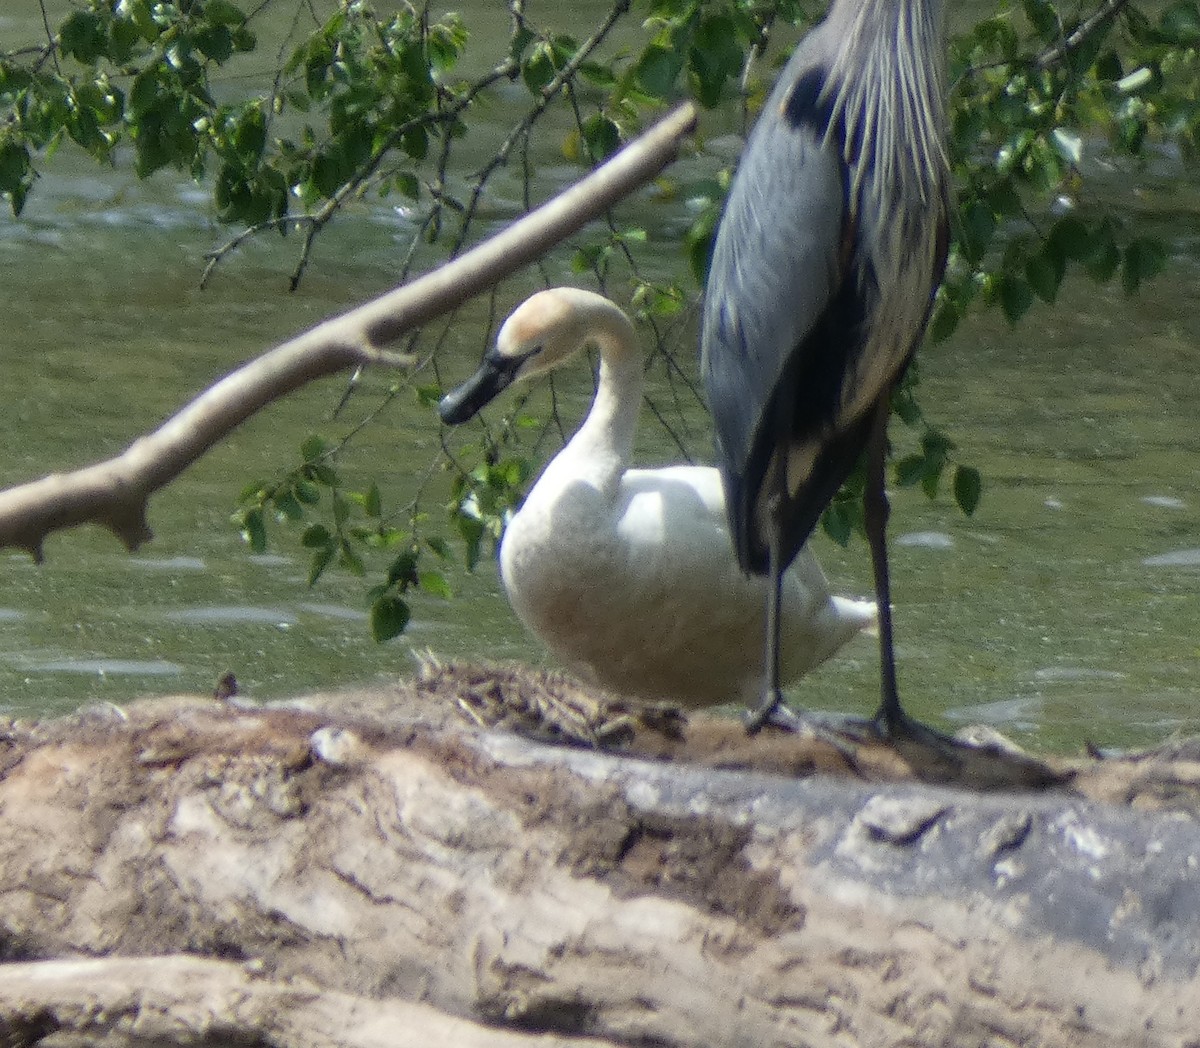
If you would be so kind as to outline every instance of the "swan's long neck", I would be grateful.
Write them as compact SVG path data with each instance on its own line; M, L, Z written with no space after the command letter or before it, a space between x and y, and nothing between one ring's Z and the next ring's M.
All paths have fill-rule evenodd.
M605 491L614 489L631 461L643 386L642 358L637 345L635 329L626 315L615 306L602 300L588 309L586 321L587 341L597 346L601 357L597 389L589 415L553 464L567 463L575 476L589 481Z

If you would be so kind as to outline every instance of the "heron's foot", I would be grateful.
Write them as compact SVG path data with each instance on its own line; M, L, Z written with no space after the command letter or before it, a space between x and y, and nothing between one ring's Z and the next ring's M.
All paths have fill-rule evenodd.
M744 719L748 735L754 735L764 727L772 727L798 735L825 740L844 750L847 742L858 745L882 742L886 737L877 718L870 719L826 712L800 711L788 706L779 694L767 694L759 705L747 711Z
M807 712L798 711L786 705L777 693L769 702L765 700L757 707L747 712L745 719L747 734L753 735L766 726L792 733L797 737L823 743L837 752L850 770L859 774L854 745L862 741L853 734L842 730L840 720L835 727Z
M879 739L890 743L899 752L919 753L922 764L930 762L947 766L948 771L957 772L962 769L966 756L976 747L931 728L907 714L897 705L893 708L882 706L873 719Z
M892 710L882 706L872 720L879 738L898 742L909 742L928 746L932 748L944 747L958 749L971 748L971 744L944 734L915 719L898 707Z
M765 693L758 705L746 711L744 719L747 734L752 736L758 733L765 725L802 734L807 733L808 725L805 717L787 706L778 690L770 690Z

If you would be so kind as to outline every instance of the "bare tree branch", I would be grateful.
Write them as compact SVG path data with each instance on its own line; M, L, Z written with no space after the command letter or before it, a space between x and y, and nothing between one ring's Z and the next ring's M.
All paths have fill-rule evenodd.
M148 497L164 486L257 411L311 381L349 368L372 364L395 366L412 362L406 357L379 349L469 299L529 263L659 174L676 157L681 141L695 128L695 108L686 103L586 178L460 258L347 313L327 321L226 376L150 434L139 438L120 456L65 474L54 474L0 493L0 547L22 547L40 562L44 538L54 531L94 521L108 528L132 551L153 536L147 521Z

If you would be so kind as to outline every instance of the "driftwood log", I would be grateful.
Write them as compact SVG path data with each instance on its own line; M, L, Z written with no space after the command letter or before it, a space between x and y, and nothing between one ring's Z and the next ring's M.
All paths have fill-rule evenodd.
M38 723L0 721L0 1045L360 1045L749 1045L1128 1046L1200 1044L1200 752L1185 742L1158 754L1044 764L990 749L992 763L950 768L865 742L852 756L820 743L768 733L749 741L733 719L628 716L549 674L432 666L415 682L264 707L201 697L150 700ZM573 745L527 737L530 730L574 737Z

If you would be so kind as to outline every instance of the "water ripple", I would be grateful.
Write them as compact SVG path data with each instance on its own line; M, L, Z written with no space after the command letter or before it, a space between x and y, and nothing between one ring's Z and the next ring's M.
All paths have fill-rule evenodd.
M103 676L112 675L145 676L174 676L182 673L182 667L175 663L164 660L101 659L62 659L33 664L27 667L28 671L37 672L53 672L74 673Z
M203 606L166 611L162 617L172 621L195 625L264 624L284 627L295 625L296 619L292 614L282 609L247 606Z
M1150 567L1185 567L1200 566L1200 548L1192 548L1172 551L1143 558L1142 565Z

